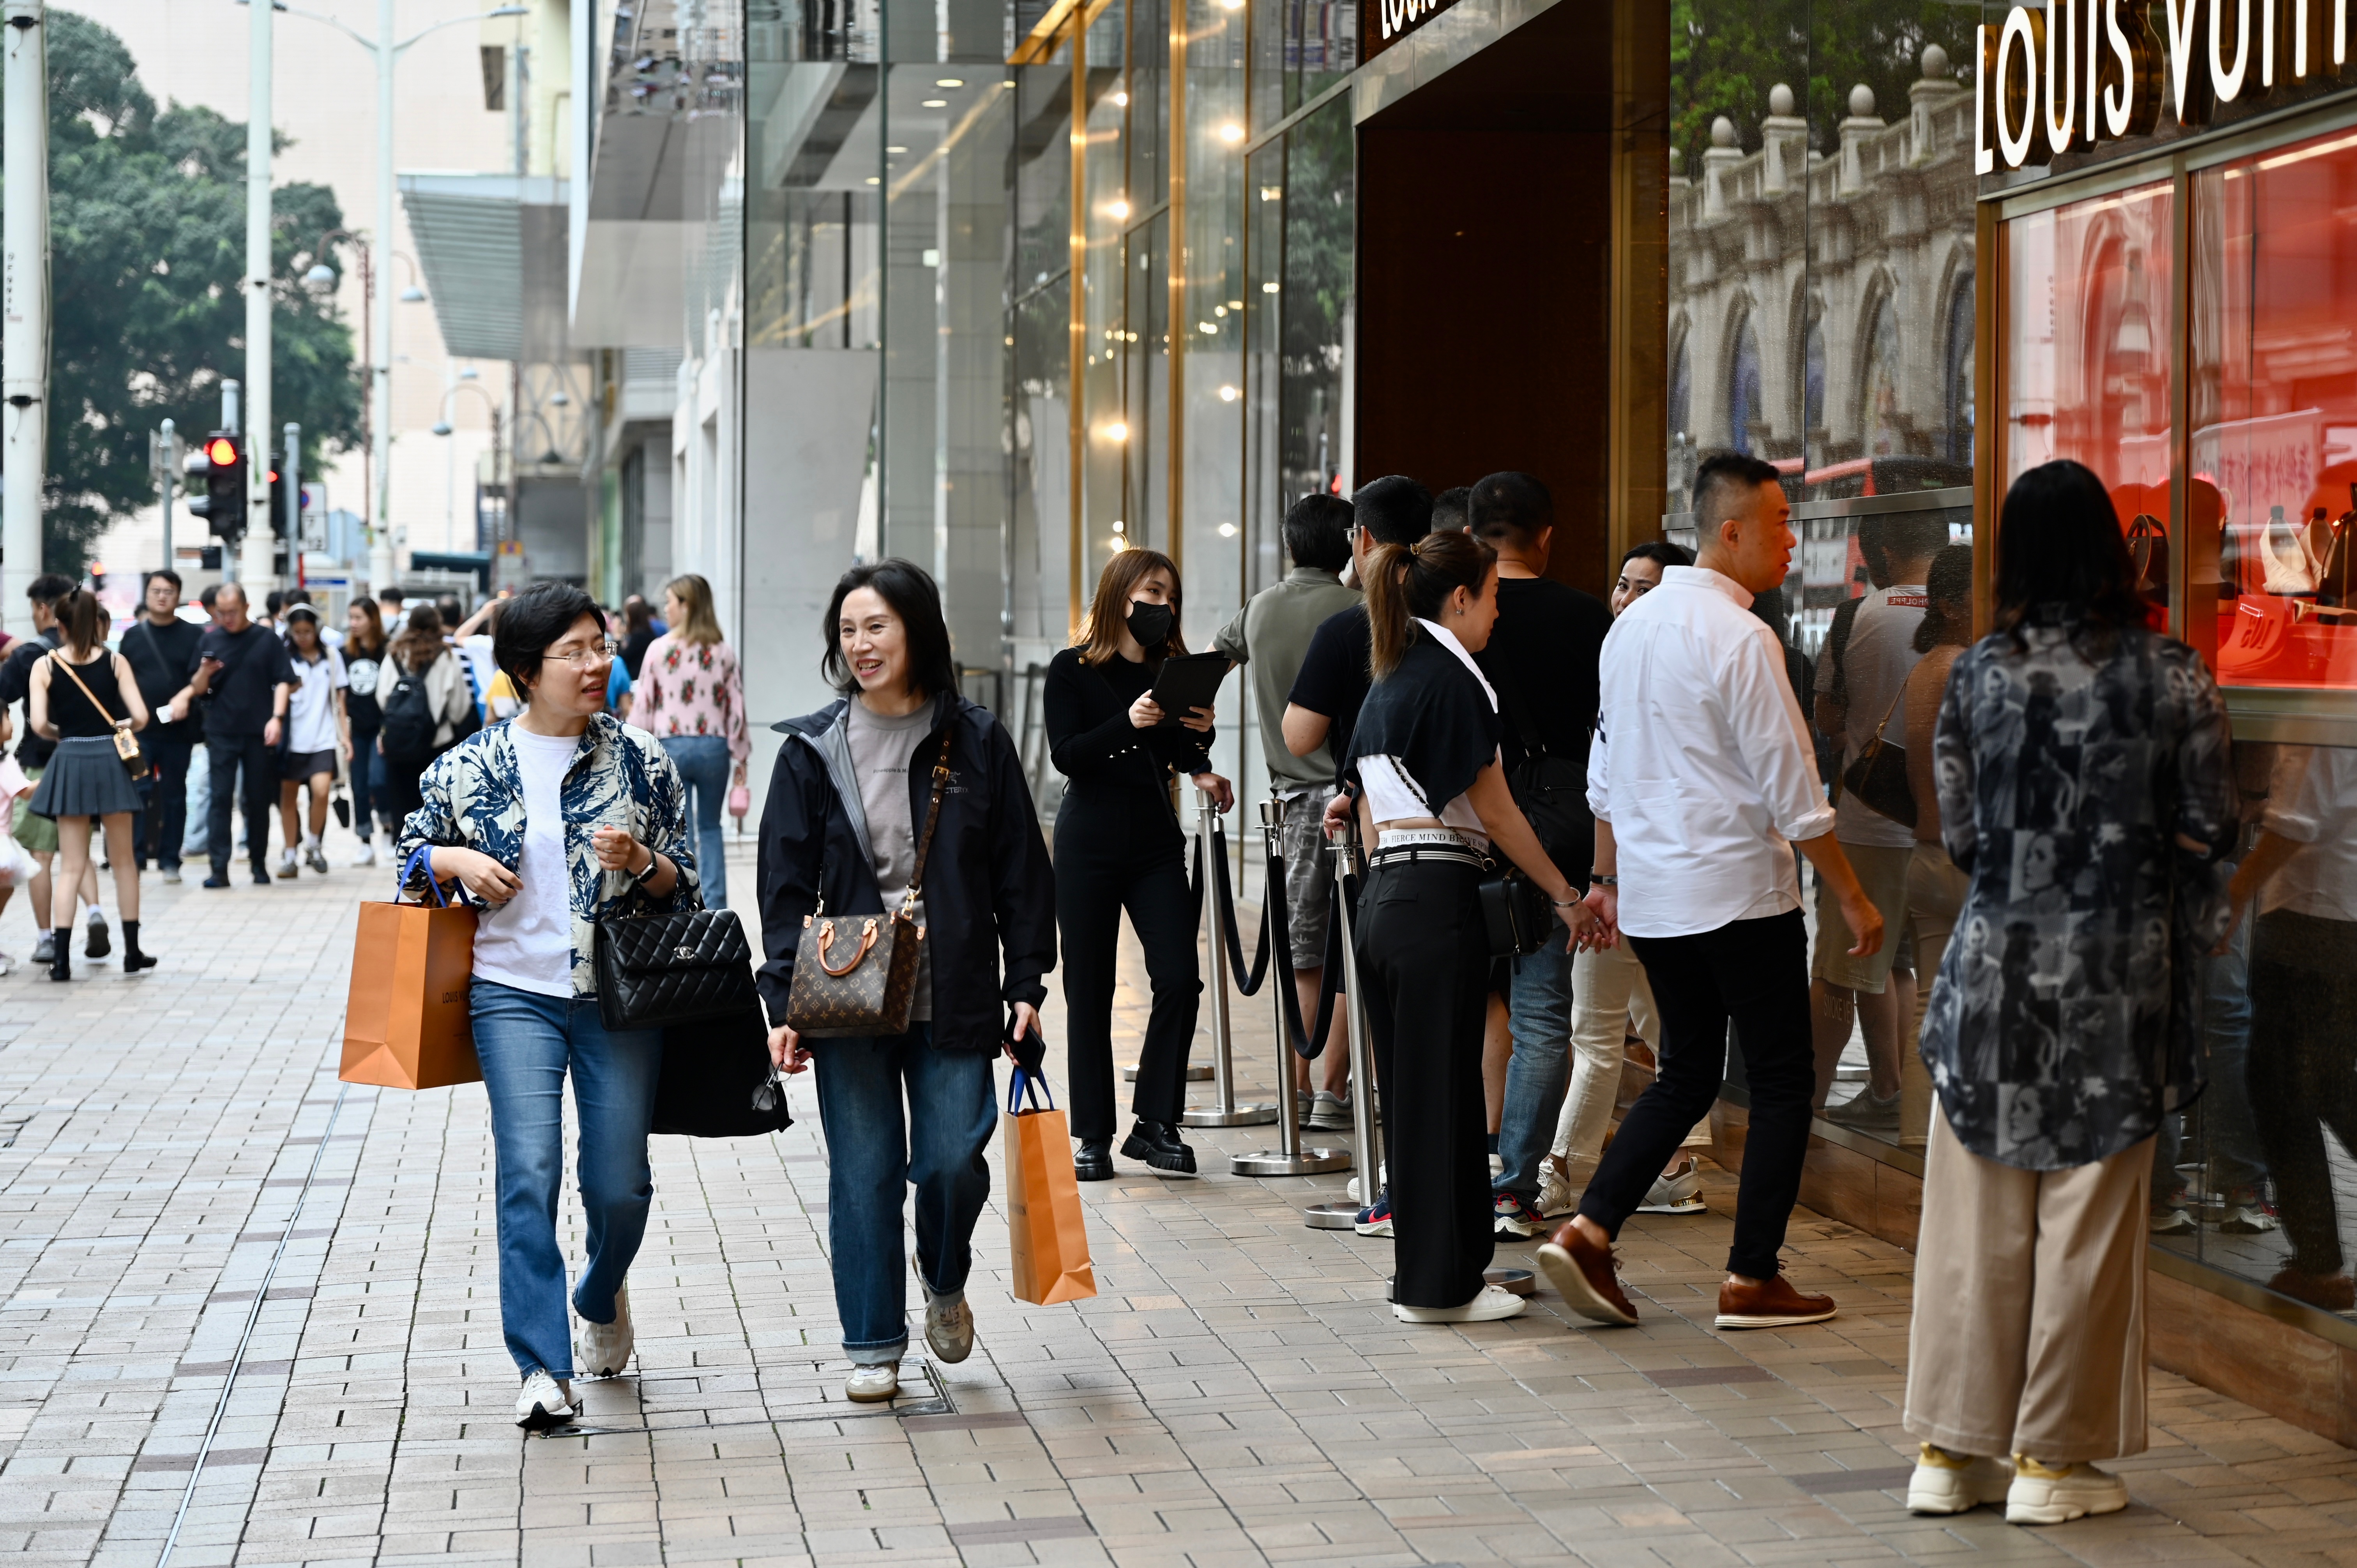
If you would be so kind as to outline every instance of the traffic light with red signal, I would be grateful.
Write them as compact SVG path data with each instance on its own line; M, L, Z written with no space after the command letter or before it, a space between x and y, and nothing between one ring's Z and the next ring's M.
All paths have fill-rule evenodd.
M189 512L205 520L211 535L232 542L243 537L247 518L245 456L242 437L233 432L214 431L186 463L191 478L202 478L205 493L188 501Z

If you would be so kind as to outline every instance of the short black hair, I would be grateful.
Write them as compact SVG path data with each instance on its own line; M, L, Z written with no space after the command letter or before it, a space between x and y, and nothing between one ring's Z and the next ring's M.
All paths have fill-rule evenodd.
M1884 536L1884 551L1894 571L1900 563L1933 558L1950 543L1950 531L1944 513L1940 511L1904 513L1889 518Z
M209 612L214 608L222 585L218 583L206 585L199 594L199 603Z
M846 696L856 694L860 688L843 653L838 629L844 602L850 593L864 587L877 592L902 621L908 639L910 682L927 697L958 693L958 671L936 582L923 568L903 559L890 558L855 566L842 575L834 590L822 628L826 650L821 667L829 682Z
M2115 505L2100 477L2076 461L2058 459L2029 469L2015 479L2003 501L1998 526L1994 596L1996 627L2012 631L2018 645L2023 640L2018 628L2033 604L2057 606L2064 618L2114 629L2142 624L2146 609Z
M393 603L404 602L406 596L404 590L397 585L389 585L378 592L375 596L380 605L389 602Z
M1348 531L1354 516L1351 504L1336 496L1311 490L1296 500L1284 516L1282 531L1288 557L1295 565L1339 573L1351 558Z
M75 591L77 584L71 579L55 573L43 573L34 577L26 590L28 600L51 608L66 596Z
M1756 457L1737 454L1720 454L1706 459L1699 467L1694 487L1694 510L1699 539L1714 538L1718 525L1733 513L1734 506L1756 492L1761 486L1779 481L1781 477L1774 466Z
M177 596L183 588L183 582L178 572L166 568L146 573L142 579L142 588L143 597L148 585L159 578L171 583Z
M1629 561L1641 558L1654 561L1665 568L1672 566L1686 567L1693 564L1693 555L1682 546L1667 541L1648 541L1633 546L1624 553L1621 563L1624 566Z
M1424 486L1410 478L1394 475L1377 478L1358 489L1351 498L1355 524L1368 532L1374 542L1411 546L1433 531L1433 498Z
M1433 532L1462 530L1468 527L1470 490L1468 487L1457 487L1440 492L1433 500Z
M1518 551L1535 547L1541 533L1554 526L1555 517L1551 495L1544 484L1534 476L1518 471L1502 471L1487 476L1471 488L1468 517L1469 530L1493 547L1511 544Z
M307 588L296 586L284 591L281 597L283 606L289 607L300 605L310 605L313 601Z
M265 595L264 603L265 613L274 618L286 604L286 596L283 590L271 590Z
M592 618L603 631L603 622L595 601L579 585L552 581L533 584L508 601L494 621L492 654L495 666L522 690L529 691L531 681L539 674L546 650L565 635L585 616Z

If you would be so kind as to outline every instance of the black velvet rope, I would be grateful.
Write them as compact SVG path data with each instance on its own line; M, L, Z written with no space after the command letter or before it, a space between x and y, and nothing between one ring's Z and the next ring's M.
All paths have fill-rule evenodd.
M1215 822L1210 839L1197 833L1190 880L1199 915L1205 879L1205 855L1207 847L1214 863L1209 877L1216 894L1221 929L1239 992L1247 998L1257 994L1274 967L1282 1010L1293 1050L1306 1061L1321 1057L1331 1025L1342 976L1340 920L1329 918L1315 1026L1304 1031L1288 939L1289 917L1285 896L1285 863L1281 853L1271 853L1266 869L1267 885L1254 954L1249 964L1244 958L1227 863L1224 829ZM1357 897L1357 878L1347 875L1340 894L1354 909Z

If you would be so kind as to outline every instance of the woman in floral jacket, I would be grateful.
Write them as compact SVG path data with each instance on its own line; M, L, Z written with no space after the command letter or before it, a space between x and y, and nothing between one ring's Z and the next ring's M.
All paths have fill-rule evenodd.
M737 655L723 638L709 583L700 575L689 575L672 580L666 590L664 612L669 629L651 644L638 671L629 723L659 737L694 795L705 900L710 908L726 908L726 885L721 819L723 800L734 787L745 785L749 747L741 675Z
M606 1031L600 1020L592 953L597 917L641 895L662 912L697 907L697 874L688 842L683 783L662 748L602 711L616 648L592 599L569 585L538 584L513 598L498 619L492 653L499 669L528 695L522 714L468 737L436 761L421 779L422 806L405 820L396 852L411 890L423 897L427 872L410 864L420 852L436 884L462 886L483 907L475 939L469 1003L475 1046L490 1101L495 1147L500 1312L507 1347L524 1380L515 1419L529 1429L569 1420L576 1412L570 1379L619 1375L634 1348L626 1276L644 1232L653 1193L646 1144L662 1056L661 1030ZM565 1256L554 1229L563 1177L563 1089L569 1071L581 1123L578 1170L589 1252L571 1302L581 1321L577 1346L567 1337Z

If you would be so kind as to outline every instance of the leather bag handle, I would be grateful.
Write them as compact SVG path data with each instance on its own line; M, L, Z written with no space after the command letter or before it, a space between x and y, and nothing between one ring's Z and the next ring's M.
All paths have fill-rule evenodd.
M818 938L819 961L822 969L832 977L840 978L849 974L858 967L875 945L877 932L876 920L872 917L865 921L860 942L855 954L845 965L839 969L827 962L827 954L833 941L835 929L834 921L828 920L820 925Z

